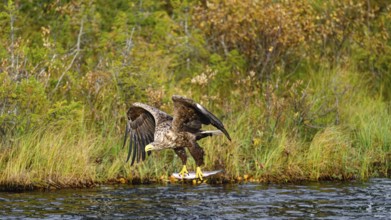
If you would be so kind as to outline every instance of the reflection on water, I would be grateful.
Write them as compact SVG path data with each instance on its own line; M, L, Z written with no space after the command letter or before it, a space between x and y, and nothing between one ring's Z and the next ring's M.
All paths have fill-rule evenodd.
M206 185L195 186L183 185L176 185L108 186L87 190L63 190L52 192L0 193L0 218L46 218L69 219L94 218L138 218L177 218L181 219L198 218L203 219L207 218L226 219L253 218L284 218L288 217L301 218L317 218L334 219L338 217L353 218L391 218L391 179L373 179L368 182L362 183L316 183L301 185L260 185L254 184L232 185L220 185L216 186Z

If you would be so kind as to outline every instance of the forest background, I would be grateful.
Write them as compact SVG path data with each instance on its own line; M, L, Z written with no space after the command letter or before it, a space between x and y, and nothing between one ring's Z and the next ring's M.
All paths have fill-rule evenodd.
M206 152L205 170L225 169L225 173L217 181L227 182L236 181L274 182L365 179L378 176L391 176L391 39L391 3L387 0L244 0L167 0L163 1L143 0L68 0L64 1L54 0L1 0L0 7L0 185L4 188L52 188L88 186L98 183L168 181L171 173L179 171L180 161L172 151L157 152L144 162L131 167L125 160L128 149L122 149L127 109L133 102L144 102L172 113L171 95L178 94L194 99L215 113L224 123L233 140L229 142L220 136L200 141Z

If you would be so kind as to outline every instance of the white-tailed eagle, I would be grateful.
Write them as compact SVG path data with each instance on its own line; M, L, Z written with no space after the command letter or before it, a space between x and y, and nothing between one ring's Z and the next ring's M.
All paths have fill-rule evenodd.
M186 166L187 156L185 148L187 148L197 164L196 173L196 177L202 180L202 172L200 166L204 165L204 150L198 145L197 141L203 138L214 135L223 134L230 140L232 140L221 121L204 107L190 99L175 95L172 98L174 105L174 112L173 117L158 109L142 103L134 103L129 109L127 113L128 120L125 133L124 146L125 146L128 134L130 139L129 150L127 157L127 162L131 157L131 166L136 162L142 161L146 158L146 154L156 150L173 149L177 155L181 158L183 165L180 175L183 177L188 174ZM206 131L201 130L202 125L208 125L210 124L220 130Z

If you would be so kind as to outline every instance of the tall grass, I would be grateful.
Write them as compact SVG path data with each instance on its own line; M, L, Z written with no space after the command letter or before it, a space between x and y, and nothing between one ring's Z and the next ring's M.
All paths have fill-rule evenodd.
M229 112L222 119L232 138L232 143L223 136L207 138L200 141L200 145L204 148L206 153L204 170L224 169L225 173L219 178L234 181L243 180L265 182L314 181L335 179L340 180L358 179L363 180L375 176L389 176L391 168L391 123L390 104L383 101L381 97L374 98L368 93L365 83L356 78L351 70L340 70L330 72L313 74L306 82L298 83L280 90L274 89L268 104L260 91L258 95L244 96L240 99L225 99L223 105L230 107ZM19 136L7 145L3 143L0 147L0 184L5 188L45 188L84 187L112 181L134 183L156 181L167 182L172 172L180 171L181 162L174 152L170 150L153 153L147 160L132 167L125 161L127 149L122 149L122 133L107 121L102 123L107 126L100 130L88 128L83 118L78 121L65 121L49 124L29 133ZM219 102L215 102L210 106L206 106L213 112L225 113L218 110ZM194 161L189 154L188 165L189 170L195 169Z
M233 140L231 144L219 139L208 139L205 143L207 150L212 156L207 156L211 170L216 162L220 163L226 168L228 178L235 179L240 176L251 176L253 180L262 181L277 181L281 182L307 180L313 181L334 179L341 180L359 179L363 180L375 176L388 176L390 172L391 151L390 153L391 126L390 105L379 97L375 98L369 93L365 82L359 79L353 70L343 70L327 71L323 70L311 76L307 82L301 83L303 90L298 92L299 96L274 93L269 115L264 105L257 105L257 100L252 100L248 106L242 107L225 122L233 133ZM303 105L298 108L292 108L298 102ZM303 118L298 120L298 116Z
M101 137L96 134L70 125L61 127L51 126L39 129L21 136L11 145L1 146L0 161L0 184L5 186L24 187L53 187L88 186L116 175L117 170L113 171L112 165L104 169L111 172L97 173L103 161L106 166L111 157L110 153L110 148L116 145L117 140L110 137Z
M391 152L391 129L390 125L391 121L390 110L390 106L386 104L379 98L375 99L363 98L360 103L353 103L350 113L350 124L352 127L353 132L352 132L355 148L359 151L363 158L360 174L362 178L368 176L383 176L388 174L390 170Z

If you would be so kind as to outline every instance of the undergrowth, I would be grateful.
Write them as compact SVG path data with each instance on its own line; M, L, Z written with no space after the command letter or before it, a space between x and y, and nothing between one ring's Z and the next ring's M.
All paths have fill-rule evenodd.
M256 182L285 182L331 180L364 180L371 177L389 176L391 167L390 163L391 127L390 105L383 101L381 97L374 98L368 94L366 84L355 78L352 70L337 70L328 73L320 80L316 77L283 85L285 90L276 90L277 83L270 88L270 97L264 96L261 89L248 95L242 94L241 100L236 100L231 96L209 103L207 97L200 97L200 102L221 118L232 138L231 143L223 136L209 138L199 141L206 153L204 170L224 169L224 173L217 178L221 182L251 181ZM178 172L181 167L181 161L172 150L155 152L144 162L131 167L126 161L127 148L122 148L123 138L122 129L110 124L109 119L101 123L107 126L101 130L86 126L85 116L81 113L77 120L58 120L47 124L0 145L0 184L3 189L57 188L72 187L89 187L99 183L127 183L168 182L172 172ZM171 101L163 101L165 110L171 113ZM194 161L190 158L188 162L189 171L195 169ZM169 89L167 96L178 91ZM334 90L325 90L331 86Z

